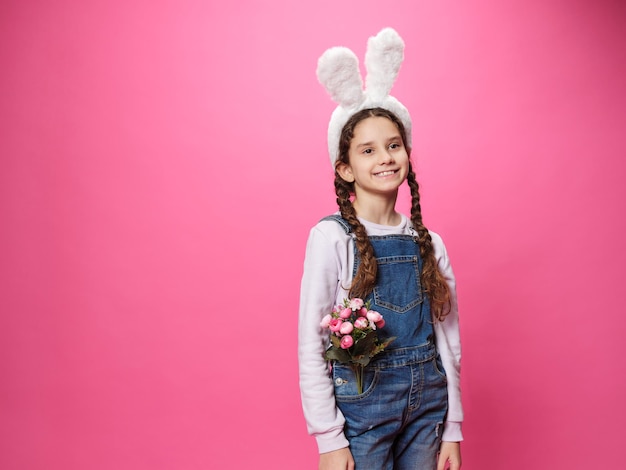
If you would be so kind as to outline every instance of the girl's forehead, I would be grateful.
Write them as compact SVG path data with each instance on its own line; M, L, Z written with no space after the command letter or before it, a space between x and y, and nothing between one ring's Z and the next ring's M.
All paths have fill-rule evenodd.
M353 139L380 137L389 138L399 136L400 132L394 122L385 117L375 116L371 116L361 121L355 126L353 134Z

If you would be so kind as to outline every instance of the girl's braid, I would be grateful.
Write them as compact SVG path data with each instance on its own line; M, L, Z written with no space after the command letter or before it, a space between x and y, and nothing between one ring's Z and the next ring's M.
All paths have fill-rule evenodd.
M442 321L450 310L450 295L449 288L446 282L438 268L432 244L432 239L427 228L423 225L420 201L419 186L411 164L409 161L409 172L407 177L407 181L411 191L412 200L411 213L411 220L415 229L418 234L418 241L423 262L423 266L421 278L424 289L430 300L433 317L438 321Z
M337 197L337 202L342 216L351 226L355 235L355 243L357 250L357 256L360 256L360 263L349 290L349 297L358 297L363 299L372 292L376 282L377 264L374 253L373 247L369 239L365 228L358 219L350 198L351 184L346 182L337 173L335 176L335 189Z

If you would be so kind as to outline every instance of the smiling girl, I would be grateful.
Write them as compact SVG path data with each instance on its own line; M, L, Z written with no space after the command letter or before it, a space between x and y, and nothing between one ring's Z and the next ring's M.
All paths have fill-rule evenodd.
M334 48L327 51L318 62L318 76L339 105L333 114L329 127L329 150L335 171L335 186L339 212L323 219L311 230L307 244L302 282L299 321L299 355L302 402L309 432L316 437L320 454L319 468L323 470L444 469L458 470L461 465L460 451L462 412L460 396L460 340L454 275L441 237L423 226L419 190L410 159L411 123L407 109L389 93L401 64L404 44L395 31L388 27L369 41L366 57L367 91L363 92L356 57L346 48ZM358 389L353 370L344 363L325 361L324 354L329 345L328 332L319 326L322 318L346 298L361 298L369 302L385 321L384 335L396 338L386 350L374 357L364 370L361 394ZM406 181L410 189L412 202L410 219L395 209L398 190Z

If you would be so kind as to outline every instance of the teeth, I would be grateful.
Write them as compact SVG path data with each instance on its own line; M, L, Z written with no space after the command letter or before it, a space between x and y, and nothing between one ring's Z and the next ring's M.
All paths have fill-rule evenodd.
M378 173L377 176L387 176L395 173L395 171L383 171L385 172Z

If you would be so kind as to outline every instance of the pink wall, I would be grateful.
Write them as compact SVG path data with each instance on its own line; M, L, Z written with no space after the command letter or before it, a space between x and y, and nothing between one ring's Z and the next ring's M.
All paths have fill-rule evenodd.
M296 313L304 245L309 227L335 207L325 143L326 122L333 106L313 74L318 56L329 46L345 44L362 56L367 37L387 25L395 26L407 43L406 60L394 93L413 111L414 139L427 225L444 235L458 276L464 346L465 470L512 470L614 468L619 465L626 392L623 339L626 328L622 307L626 186L624 3L617 1L358 1L274 2L8 0L0 8L0 377L0 469L317 469L315 443L306 433L299 402L296 356Z

